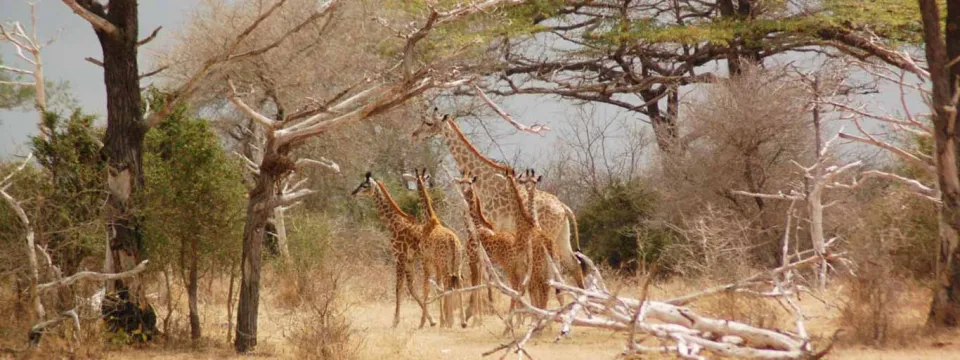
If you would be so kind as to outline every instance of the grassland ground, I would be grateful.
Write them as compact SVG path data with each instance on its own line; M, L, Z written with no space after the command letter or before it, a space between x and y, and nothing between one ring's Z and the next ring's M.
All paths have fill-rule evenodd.
M396 328L391 327L393 311L393 284L391 267L384 264L361 269L353 265L340 269L345 275L337 289L336 311L350 328L348 344L341 351L359 359L480 359L484 353L508 341L503 322L493 315L486 316L482 324L463 329L418 328L420 310L411 299L405 298L401 311L401 324ZM223 359L238 358L227 341L229 324L226 309L227 280L218 278L203 283L200 305L204 339L195 347L185 340L190 332L181 311L186 309L185 296L176 286L170 295L175 304L170 324L159 324L170 333L153 344L137 348L102 345L110 341L94 336L86 336L84 345L71 356L65 355L67 344L51 335L41 349L28 357L43 358L54 352L65 358L146 359ZM299 358L320 356L320 349L313 353L310 347L323 339L305 338L300 332L314 320L316 310L289 277L270 269L264 282L259 319L259 344L254 358ZM960 337L957 332L930 334L921 330L929 295L923 288L916 287L894 315L893 327L886 330L890 339L884 346L865 346L845 338L842 331L829 359L960 359ZM549 331L534 338L526 348L535 359L600 359L616 357L624 347L626 335L604 330L576 328L569 338L554 342L558 328L555 324ZM692 307L706 314L745 321L757 325L793 329L794 318L774 301L738 295L719 295L696 303ZM844 301L844 284L838 283L821 296L825 303L811 296L800 299L809 319L805 322L812 337L820 344L826 343L837 330L844 328L839 304ZM705 282L672 280L651 285L649 296L653 299L663 299L707 286ZM3 345L9 350L24 347L22 326L24 321L6 321L1 332ZM633 278L618 278L610 284L623 295L640 293ZM152 296L163 318L167 311L166 294L160 288ZM496 309L505 310L508 304L503 296L497 295ZM22 357L25 353L8 351L0 356Z

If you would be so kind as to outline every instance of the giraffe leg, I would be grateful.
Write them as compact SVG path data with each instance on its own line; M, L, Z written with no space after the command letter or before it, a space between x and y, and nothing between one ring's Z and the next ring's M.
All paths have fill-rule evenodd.
M424 275L422 285L422 294L424 301L424 305L422 308L422 312L419 328L423 328L428 318L430 317L429 312L429 305L425 302L429 299L430 289L429 282L432 276L431 271L432 270L427 261L424 261L423 268ZM441 310L440 318L441 327L445 319ZM431 327L437 325L431 319L430 323ZM437 300L441 303L441 308L442 310L442 298Z
M469 304L466 313L466 321L473 317L476 311L476 317L475 324L481 324L483 315L482 300L483 300L478 290L470 291L469 300ZM475 251L471 251L468 253L468 257L470 272L470 287L478 286L482 280L481 267Z
M415 300L421 309L422 314L426 312L426 317L431 326L436 326L436 321L432 317L427 308L430 304L426 304L430 296L421 297L415 290L416 288L413 283L413 275L415 272L415 262L411 261L407 266L408 268L406 272L406 280L408 291ZM424 267L424 272L427 270Z
M398 326L400 319L400 306L402 293L403 289L404 281L407 276L405 269L405 265L403 261L398 258L397 260L395 272L396 272L396 281L395 298L396 302L395 305L395 309L392 327L395 328Z
M456 292L458 308L459 308L459 315L461 320L460 324L462 328L467 328L467 319L465 315L463 303L463 295L461 291ZM455 273L449 278L452 284L451 288L457 290L462 289L460 276Z

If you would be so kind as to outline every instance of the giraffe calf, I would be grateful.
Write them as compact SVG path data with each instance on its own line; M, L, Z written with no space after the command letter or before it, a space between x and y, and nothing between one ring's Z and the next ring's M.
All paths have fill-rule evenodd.
M459 239L453 231L442 225L434 210L430 196L428 192L425 179L430 177L423 172L416 172L418 191L422 207L426 212L420 244L420 251L423 261L424 276L423 291L423 297L427 299L430 289L429 280L434 277L440 290L446 292L459 289L462 283L460 270L462 246ZM453 294L448 294L440 297L441 310L440 321L441 327L452 327L453 321ZM462 292L456 292L461 322L461 326L465 328L467 325L463 307ZM420 326L423 326L429 315L428 307L424 307Z
M498 264L506 273L508 282L512 288L522 292L522 282L527 270L528 258L526 244L518 240L513 233L495 230L493 226L485 216L482 209L482 201L474 188L477 177L470 178L469 173L465 173L463 178L454 180L459 184L461 192L468 203L468 212L471 220L472 232L476 236L476 240L481 244L493 263ZM470 300L470 305L467 311L468 320L475 311L480 311L479 297L474 293ZM479 276L472 276L470 286L478 286L480 281ZM514 309L519 304L515 299L511 299L510 310ZM471 268L474 272L479 273L479 264L471 264ZM472 262L476 261L477 255L469 254ZM468 251L478 251L478 249L471 249L468 245Z

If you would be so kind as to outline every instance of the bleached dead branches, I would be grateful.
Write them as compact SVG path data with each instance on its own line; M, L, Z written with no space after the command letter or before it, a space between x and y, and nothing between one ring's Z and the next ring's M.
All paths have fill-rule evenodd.
M574 296L575 301L559 309L541 309L534 307L515 290L509 287L493 270L493 266L485 250L480 247L480 259L489 272L490 286L518 301L522 311L533 316L536 324L511 343L499 347L484 355L503 350L505 356L510 353L525 354L524 346L533 333L541 331L549 321L561 323L562 336L569 335L571 327L588 327L647 335L658 339L658 345L653 346L632 340L626 351L630 353L671 353L681 357L703 359L706 352L725 357L764 359L798 359L814 356L812 347L801 329L796 333L760 328L734 321L715 319L703 316L688 308L661 301L641 300L613 295L604 287L601 275L591 260L584 256L578 255L588 269L586 290L570 286L560 281L550 280L551 287ZM816 263L818 259L811 256L757 277L757 281L763 276L773 280L789 270ZM779 297L786 297L789 292L781 291ZM776 287L775 281L765 282Z
M33 82L3 81L0 84L34 87L35 107L39 114L38 125L40 137L45 139L52 133L52 129L47 129L44 124L44 117L47 110L47 94L41 54L42 49L54 41L55 37L45 42L41 42L37 35L37 20L35 3L27 2L31 15L31 29L29 35L20 22L13 22L9 24L0 24L0 43L9 42L16 48L17 56L32 67L32 71L8 66L0 65L0 71L7 71L15 74L31 76ZM29 53L29 58L25 53Z
M42 292L54 289L58 287L68 286L82 280L103 282L101 281L109 281L127 278L131 277L144 271L149 260L144 260L134 268L120 273L103 273L88 271L82 271L65 278L59 279L55 281L38 285L38 290Z
M30 299L36 316L35 323L30 330L29 340L32 346L36 346L39 342L43 329L59 324L65 320L72 319L77 330L76 337L79 333L79 318L75 309L66 310L58 314L56 318L48 319L40 296L45 292L74 284L82 280L105 281L126 278L137 274L145 270L147 261L143 262L133 269L122 273L101 273L86 271L79 272L65 278L62 277L59 268L53 264L49 254L35 243L35 233L29 218L20 203L7 191L12 184L16 174L24 170L32 158L31 152L20 165L0 181L0 196L14 211L24 227L25 235L26 254L28 259L29 289ZM39 263L37 257L37 251L41 252L45 258L55 281L39 284Z
M540 124L534 124L530 126L523 125L515 120L506 112L489 98L481 88L471 82L470 85L475 91L480 98L500 116L519 131L544 136L543 132L551 130L550 128Z
M915 149L911 149L887 140L866 130L863 122L869 120L888 126L897 134L921 138L933 138L933 130L928 123L919 119L910 110L907 99L910 95L929 96L929 91L922 86L923 82L928 81L928 74L913 72L918 76L919 84L909 83L907 77L908 72L860 62L855 62L858 68L879 80L897 85L899 92L899 103L904 116L900 117L865 110L865 106L855 106L831 100L820 100L821 104L828 105L843 114L843 118L852 121L860 135L856 135L840 132L840 138L872 146L886 151L905 162L915 166L931 175L935 174L936 170L933 154L924 153ZM880 170L869 170L861 173L859 179L855 178L848 184L836 182L828 186L851 189L857 188L870 178L880 178L900 183L922 198L938 203L941 197L935 184L928 185L919 180Z

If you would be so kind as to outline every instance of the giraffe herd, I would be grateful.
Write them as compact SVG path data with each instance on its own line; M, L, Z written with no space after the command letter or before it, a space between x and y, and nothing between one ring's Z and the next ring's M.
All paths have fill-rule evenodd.
M579 237L576 231L576 218L572 210L554 195L537 189L540 178L530 171L518 176L512 168L497 163L481 154L468 140L449 115L439 115L435 108L433 117L424 120L412 136L416 142L435 136L441 136L464 176L454 180L467 203L469 237L465 247L470 275L469 284L472 288L481 284L483 267L479 263L478 251L481 244L492 261L503 270L510 285L528 296L535 307L546 308L550 293L548 263L548 256L582 288L584 283L583 272L573 250L579 251ZM381 221L392 235L391 247L396 265L395 309L393 327L399 325L399 313L404 284L421 309L421 329L428 321L432 327L436 325L428 310L431 280L442 294L439 298L441 327L452 327L454 307L459 307L460 325L466 328L469 318L476 318L475 323L480 321L485 304L478 291L470 292L468 308L464 311L461 291L452 291L464 287L460 270L463 246L456 234L443 224L436 214L426 185L430 177L425 170L415 172L419 202L426 215L421 220L403 211L394 201L386 187L369 172L353 194L372 198ZM424 271L422 292L418 295L413 287L413 267L418 259ZM519 303L513 299L510 305L512 311ZM571 233L575 243L571 247ZM563 304L558 293L557 300Z

